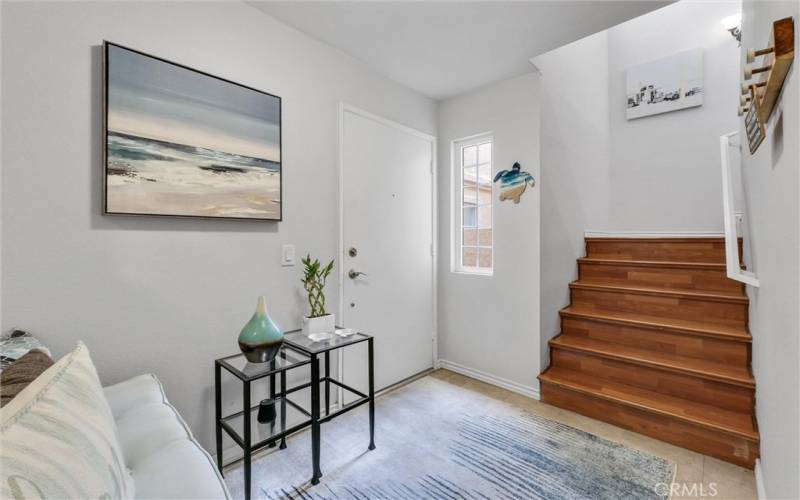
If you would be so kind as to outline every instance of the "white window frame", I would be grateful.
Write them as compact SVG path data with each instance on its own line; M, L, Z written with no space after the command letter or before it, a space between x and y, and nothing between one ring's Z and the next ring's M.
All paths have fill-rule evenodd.
M487 132L452 141L451 154L451 167L453 179L452 207L454 215L451 219L451 272L455 273L484 276L492 276L494 268L494 213L495 209L494 202L494 183L490 182L490 194L491 218L490 227L492 231L492 240L489 247L482 246L482 248L491 248L492 252L491 267L486 268L463 266L462 261L463 235L463 191L464 187L463 178L463 149L472 146L477 146L490 142L492 146L492 155L489 163L491 174L494 175L495 142L491 132ZM481 248L477 244L475 248ZM481 226L475 225L476 229Z

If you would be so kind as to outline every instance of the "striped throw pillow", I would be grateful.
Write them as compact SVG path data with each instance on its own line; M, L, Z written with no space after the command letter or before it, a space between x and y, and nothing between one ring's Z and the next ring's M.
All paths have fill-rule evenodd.
M75 349L43 373L0 410L0 498L18 499L59 498L106 499L134 497L133 479L125 465L117 436L116 426L86 345L79 343Z

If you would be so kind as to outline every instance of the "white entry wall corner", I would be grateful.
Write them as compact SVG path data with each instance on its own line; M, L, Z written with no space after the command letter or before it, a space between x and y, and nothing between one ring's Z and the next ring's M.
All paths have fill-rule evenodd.
M718 21L741 10L740 1L683 1L668 6L608 30L610 158L610 198L608 227L595 229L684 232L689 231L722 231L722 192L719 177L719 136L736 128L739 72L737 43ZM626 119L626 68L694 48L703 50L704 85L702 106L633 120Z
M2 313L3 309L3 238L3 198L2 193L3 179L2 175L3 169L3 157L2 153L3 149L2 131L3 123L3 113L0 111L0 335L3 331L3 317ZM3 42L1 34L0 37L0 64L2 64ZM3 16L3 10L0 4L0 29L2 28ZM3 91L2 78L0 78L0 99L2 99ZM0 66L0 76L2 73L2 69Z
M736 128L739 72L737 43L718 21L740 10L739 1L681 1L532 59L542 73L542 171L547 182L542 185L542 260L548 264L542 268L541 344L542 366L547 366L547 341L559 332L558 310L569 303L568 283L578 277L575 259L584 255L584 234L590 232L609 234L721 234L723 229L722 193L719 172L719 136ZM626 120L626 68L698 47L704 51L704 101L703 106L631 120Z
M439 236L439 301L439 359L444 361L442 366L530 395L538 394L539 352L539 237L540 227L539 108L540 102L538 74L531 72L440 103L438 140ZM461 198L454 193L451 156L453 141L489 132L494 138L494 171L510 168L517 161L537 179L537 187L526 190L518 206L511 201L498 202L499 191L495 189L493 204L494 220L494 270L491 276L454 273L451 267L451 231L458 218L454 216Z
M285 331L299 326L305 307L299 267L280 266L280 244L295 243L298 254L330 259L336 254L337 132L338 103L342 100L433 135L436 131L437 103L381 76L362 63L279 22L243 2L2 2L2 193L2 329L17 326L36 332L58 357L82 338L89 347L104 384L152 371L163 381L167 394L205 446L213 444L213 359L237 352L236 335L253 312L257 295L266 294L271 315ZM283 108L283 223L101 216L101 97L100 44L106 39L281 96ZM326 290L330 305L338 303L337 279L331 279ZM226 383L222 389L240 395L240 388ZM239 403L231 397L225 411Z
M540 361L542 369L549 364L547 341L559 333L560 323L557 311L569 303L568 283L577 278L576 258L583 255L584 231L588 228L603 228L607 226L610 187L609 160L610 151L608 85L608 32L603 31L533 59L541 71L541 168L544 181L541 185L541 260L547 264L541 267L541 312Z
M747 287L750 300L749 327L753 339L752 352L752 366L756 384L756 414L760 435L760 458L757 471L760 492L770 499L800 499L800 356L800 210L800 171L800 82L798 61L796 57L774 111L766 124L766 137L756 152L751 155L745 145L742 154L742 183L747 209L749 254L748 267L758 276L760 288ZM776 1L744 0L740 59L744 67L747 48L765 48L769 42L772 22L792 15L795 25L795 54L800 42L800 3L793 1ZM744 122L739 122L740 137L746 137Z

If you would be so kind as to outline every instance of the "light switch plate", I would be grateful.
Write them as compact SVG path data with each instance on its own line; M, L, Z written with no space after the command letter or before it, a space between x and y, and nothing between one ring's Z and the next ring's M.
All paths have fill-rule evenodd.
M281 259L281 266L295 266L295 246L292 244L282 244Z

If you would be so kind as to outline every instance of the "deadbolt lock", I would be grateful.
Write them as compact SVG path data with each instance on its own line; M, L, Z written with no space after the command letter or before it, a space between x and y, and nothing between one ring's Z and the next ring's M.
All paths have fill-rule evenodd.
M351 257L356 257L358 253L357 249L355 247L351 247L348 251L348 255Z

